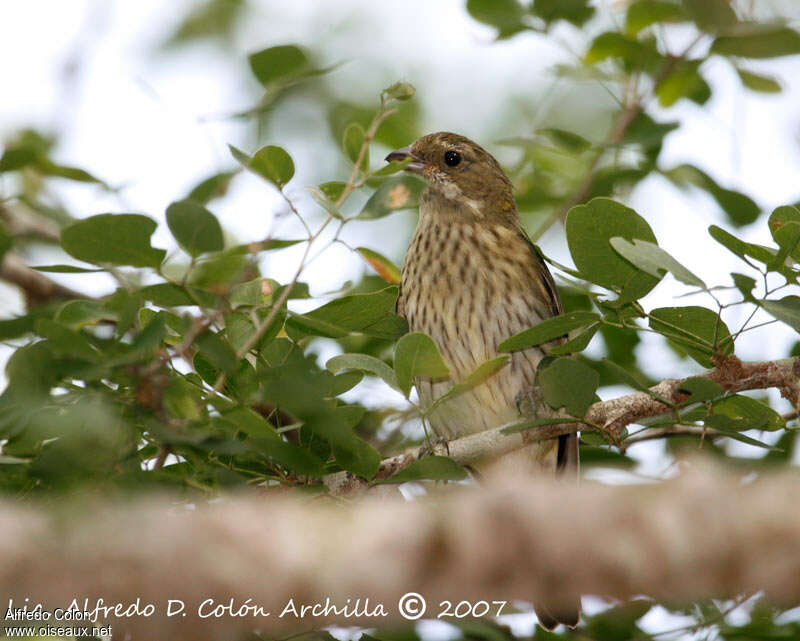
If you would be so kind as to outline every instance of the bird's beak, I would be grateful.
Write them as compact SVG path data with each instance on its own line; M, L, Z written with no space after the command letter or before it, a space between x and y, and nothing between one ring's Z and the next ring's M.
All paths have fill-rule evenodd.
M388 154L385 159L388 162L402 162L408 160L412 161L405 166L404 170L413 173L421 174L425 166L424 160L412 153L410 146L398 149Z

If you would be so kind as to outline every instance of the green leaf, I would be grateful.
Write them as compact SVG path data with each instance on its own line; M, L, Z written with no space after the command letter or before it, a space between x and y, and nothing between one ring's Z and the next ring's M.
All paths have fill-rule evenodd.
M246 8L245 0L207 0L203 2L193 3L189 11L182 16L182 21L161 46L165 49L186 43L197 42L205 42L212 39L218 40L225 44L229 44L234 37L241 15Z
M78 330L88 325L92 325L102 320L116 320L117 316L114 312L109 311L100 301L82 300L69 301L59 308L54 317L54 320L72 330Z
M650 26L655 23L664 22L671 23L684 21L689 18L681 6L665 0L638 0L629 5L626 15L626 32L630 35L636 35L641 30Z
M346 127L343 136L342 146L346 156L354 163L358 162L358 158L365 140L365 133L364 129L359 123L353 122ZM366 171L369 165L369 150L367 147L358 169Z
M595 393L599 384L599 375L596 370L579 361L567 358L558 358L537 372L537 382L547 403L554 409L564 407L569 414L576 417L583 417L595 398Z
M385 100L390 100L405 101L411 99L415 94L415 89L413 85L405 82L396 82L383 90L382 94Z
M589 281L620 293L620 298L625 301L638 299L646 294L658 283L658 279L640 270L617 254L610 244L611 238L620 237L629 240L640 239L656 243L656 239L648 223L632 209L607 198L595 198L587 204L573 207L567 215L566 230L569 248L574 262L583 277Z
M397 210L416 208L418 204L418 198L425 185L424 181L412 176L404 176L390 179L381 184L365 204L357 218L362 219L372 219L381 218Z
M307 239L267 239L269 240L261 241L259 249L261 251L270 251L283 249L300 243L307 242Z
M564 20L580 27L594 15L595 9L589 5L588 0L534 0L531 12L535 15L543 19L548 25L557 20Z
M281 147L269 145L261 148L251 157L230 144L230 150L235 159L248 169L272 183L280 189L291 180L294 174L294 165L290 155Z
M704 418L704 424L732 439L754 446L774 451L778 449L758 440L740 433L740 430L748 429L748 423L735 420L723 414L713 414Z
M575 419L565 418L526 418L505 426L501 431L502 434L510 434L522 432L537 427L549 425L574 423Z
M199 335L195 340L199 353L203 355L211 365L229 375L234 373L238 366L239 362L230 344L217 334L209 330Z
M201 205L191 200L173 202L166 210L166 218L168 226L173 236L182 248L194 258L204 253L220 251L224 248L224 241L222 229L216 217Z
M740 292L745 300L752 302L754 299L752 292L756 285L756 281L751 277L738 273L732 272L731 275L734 285Z
M722 187L706 173L695 166L684 164L662 173L682 188L685 184L691 184L708 192L728 216L733 224L739 226L750 224L757 219L760 213L760 208L751 198L740 192Z
M254 155L249 165L250 169L274 184L280 189L291 180L294 175L294 165L291 157L285 150L277 146L268 145L258 150Z
M523 331L501 342L498 346L498 351L516 351L544 343L562 336L575 329L588 326L602 319L600 315L593 312L578 310L547 319L530 328Z
M432 455L418 459L391 477L379 481L379 483L401 483L424 480L443 481L459 481L468 477L467 470L447 456Z
M305 314L292 316L287 322L287 330L292 329L299 332L335 338L340 338L352 332L357 332L380 338L395 339L407 331L407 323L394 313L398 290L395 285L382 290L366 294L355 294L339 298Z
M744 260L748 256L757 260L765 264L769 264L774 260L775 254L766 248L762 246L744 242L734 236L716 225L709 226L709 233L716 241L724 246L730 251Z
M237 172L220 172L209 177L197 184L190 192L185 200L191 200L203 205L214 199L224 196L227 192L231 181Z
M381 458L377 451L365 441L354 434L353 428L363 417L364 409L356 406L340 406L335 408L334 412L320 421L316 421L313 428L315 432L329 442L337 462L345 469L368 480L373 478L377 472L380 464Z
M17 317L8 319L0 320L0 340L5 341L10 339L19 337L34 331L34 324L37 316L29 315Z
M726 355L733 353L733 344L729 330L717 314L704 307L690 306L654 309L650 314L649 327L673 341L686 351L688 355L705 367L713 367L711 356L715 354Z
M443 379L449 377L450 373L442 358L437 346L431 338L422 332L415 332L404 335L396 344L394 362L394 368L399 387L405 396L409 395L414 377L422 377L436 379Z
M798 246L800 243L800 222L794 221L788 221L775 231L773 235L780 248L773 261L769 266L770 270L779 271L785 266L788 257L792 255L792 262L798 260L794 257L798 254Z
M583 351L588 345L593 337L602 326L599 321L588 326L582 331L572 338L561 344L548 348L548 353L554 355L567 355L577 353Z
M735 13L731 7L728 0L683 0L682 4L691 18L700 29L712 32L723 31L731 27L737 23L738 19Z
M159 283L139 289L139 294L145 299L161 307L169 307L201 305L205 307L211 307L215 305L217 297L209 292L193 288L183 287L173 283Z
M800 54L800 34L789 27L780 27L764 26L763 28L755 29L749 33L721 36L714 41L711 47L711 52L721 55L757 59L773 58L783 56Z
M101 356L100 352L93 348L84 335L52 320L44 318L40 318L35 321L34 327L37 334L49 340L49 347L55 355L60 356L72 357L91 362L98 362Z
M775 77L760 74L737 67L735 68L743 85L750 90L762 93L779 93L783 90L780 83Z
M96 269L84 268L70 265L66 265L56 264L58 265L38 266L32 266L31 268L37 271L49 273L94 273L106 271L107 270L100 268Z
M146 216L135 214L100 214L76 222L63 229L61 233L61 247L73 257L86 262L100 264L127 265L137 267L159 267L165 256L165 250L153 248L150 244L150 238L157 226L156 222Z
M786 424L783 418L774 410L764 403L753 398L738 394L734 394L723 398L713 403L713 413L727 416L740 423L740 429L754 429L772 431L786 428Z
M466 377L457 383L447 392L436 399L426 411L426 413L430 413L434 408L443 402L448 401L479 386L503 368L511 360L509 355L503 355L486 361L480 365Z
M775 209L769 217L768 225L772 236L776 243L782 248L789 248L789 253L795 261L800 262L800 247L788 247L794 242L795 233L791 229L787 229L791 223L795 223L800 224L800 209L793 206L783 206Z
M466 10L475 20L494 27L498 29L498 38L508 37L526 28L522 22L524 10L517 0L467 0Z
M759 302L760 306L775 318L785 323L791 327L800 334L800 297L794 295L790 295L778 300L764 300Z
M364 259L377 273L383 280L391 284L399 284L401 280L401 272L389 259L379 253L364 247L358 247L356 250Z
M307 189L317 203L329 214L336 219L342 220L344 217L338 208L335 202L326 197L324 193L312 187L308 187Z
M649 67L657 60L658 55L655 49L623 34L615 31L610 31L598 35L592 42L589 49L585 55L584 59L587 64L593 64L610 58L621 59L628 65L635 68Z
M586 151L592 147L592 143L585 138L573 132L562 129L554 128L540 128L534 132L538 135L544 136L558 146L574 153L580 153ZM533 142L523 138L520 142L523 147L529 147ZM505 144L513 144L517 141L513 139Z
M667 272L672 273L675 278L683 283L703 289L707 289L705 283L682 265L664 250L652 243L637 239L631 243L621 237L614 237L610 241L613 248L622 256L641 270L659 279Z
M326 364L326 368L331 372L338 373L344 370L359 370L376 376L380 378L395 390L400 390L395 373L390 366L378 358L365 354L349 353L351 354L342 354L329 359Z
M280 80L290 80L308 70L310 66L307 54L299 47L292 45L283 45L268 48L252 54L248 57L250 68L260 83L266 87Z
M333 203L337 202L342 195L346 187L346 183L341 181L333 181L320 184L319 187L319 192L325 196L329 200Z
M330 393L331 396L338 396L352 389L362 381L364 377L364 373L360 371L349 371L334 377L333 386Z
M240 284L233 288L229 297L229 303L233 309L244 306L257 307L264 305L267 301L268 296L271 289L269 282L262 278L257 278Z
M57 164L46 158L39 158L34 164L35 168L44 175L58 177L79 182L96 183L104 184L103 181L84 170L79 168Z
M656 89L660 104L665 107L670 107L683 98L687 98L698 104L704 104L711 96L711 88L699 72L699 68L704 60L683 60L676 63L671 71L658 85Z
M680 386L680 391L689 393L689 397L683 401L683 404L689 404L708 401L712 400L724 394L724 388L714 381L706 377L692 377L683 381Z
M605 610L589 618L584 629L589 638L607 641L618 641L635 639L642 635L635 622L644 616L656 605L653 601L643 598L638 598L620 604Z

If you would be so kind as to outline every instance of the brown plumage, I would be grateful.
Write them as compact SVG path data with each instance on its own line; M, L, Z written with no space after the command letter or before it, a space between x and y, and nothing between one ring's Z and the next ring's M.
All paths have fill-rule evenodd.
M451 373L451 380L433 382L427 378L415 381L422 405L428 406L482 363L499 355L497 345L504 339L561 312L561 304L553 279L538 251L523 232L513 198L512 185L497 161L479 145L458 134L442 132L424 136L408 147L391 153L386 160L411 159L405 170L421 175L429 184L420 197L419 221L404 262L397 311L408 320L410 330L426 332L437 344ZM520 393L533 386L537 364L545 354L539 347L512 353L510 363L480 386L441 404L429 415L430 427L437 435L450 439L496 427L519 417L517 403ZM575 434L555 440L537 443L487 464L529 472L555 474L558 469L577 473L578 454ZM578 620L578 606L559 613L540 605L536 610L543 625L553 627L558 621L574 626Z

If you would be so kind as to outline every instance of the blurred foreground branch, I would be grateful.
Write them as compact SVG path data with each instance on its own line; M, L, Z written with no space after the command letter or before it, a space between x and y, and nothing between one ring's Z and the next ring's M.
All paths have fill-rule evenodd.
M28 307L32 307L52 301L64 301L74 299L86 299L86 295L59 284L35 270L31 269L19 255L13 251L7 253L2 259L2 266L0 266L0 279L16 286L22 290Z
M638 392L591 405L582 423L562 422L534 427L522 432L505 433L514 423L464 437L434 447L436 452L448 456L462 465L468 465L484 459L497 457L520 448L525 444L593 428L613 441L618 441L617 435L622 428L643 419L673 411L674 407L658 399L676 404L685 403L690 396L682 387L686 379L667 379L645 392ZM775 361L745 362L731 356L720 361L718 367L699 375L715 382L728 392L776 388L797 408L800 389L800 358L788 358ZM365 480L346 472L340 472L326 476L324 482L332 493L344 495L365 489L368 484ZM430 448L424 446L383 460L376 478L381 479L388 478L419 458ZM562 412L558 417L567 418Z
M270 633L319 626L325 623L377 625L399 620L397 601L406 591L420 592L428 601L427 617L439 614L439 601L537 599L546 595L551 604L570 591L620 597L642 594L675 602L764 590L779 605L800 601L800 513L796 508L797 476L766 477L749 484L715 472L689 469L680 479L655 486L608 487L525 480L483 488L457 489L442 498L413 501L363 501L355 504L301 503L294 499L234 499L186 511L167 499L136 504L77 506L54 513L7 502L0 513L0 546L5 552L0 570L0 591L20 606L26 597L46 608L65 607L76 597L91 610L101 597L106 605L154 604L151 616L101 617L116 627L132 627L134 638L230 638L236 629L257 627ZM361 599L361 615L279 615L292 598L296 606L324 603L327 598L340 607ZM169 598L185 603L185 615L165 617ZM234 612L247 605L264 610L231 617L230 605ZM369 612L381 604L386 616L364 616L366 598ZM225 606L209 618L199 618L219 605Z

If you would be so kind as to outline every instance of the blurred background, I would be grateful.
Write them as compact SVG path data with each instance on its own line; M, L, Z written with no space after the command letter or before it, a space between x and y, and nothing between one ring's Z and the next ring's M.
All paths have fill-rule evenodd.
M507 33L479 17L486 3L461 1L272 0L29 0L0 7L0 50L5 90L0 106L0 138L8 151L23 143L43 149L55 164L84 169L99 181L0 171L0 204L56 222L107 212L141 212L163 222L166 207L209 178L220 187L208 206L218 216L232 245L268 238L302 238L306 234L276 190L252 174L240 171L228 148L229 143L249 153L266 144L280 145L292 155L297 171L286 192L313 227L325 217L305 187L348 178L351 166L340 148L344 127L353 120L366 125L379 105L380 90L399 80L413 84L417 94L381 127L371 154L371 169L382 167L384 154L429 132L449 129L476 140L499 158L515 181L523 222L548 257L569 266L570 258L559 213L593 167L583 144L602 149L628 93L638 90L611 67L592 67L583 61L595 35L622 29L630 1L594 0L585 18L548 22L546 27ZM661 246L711 285L731 285L730 271L743 271L742 263L708 236L707 226L717 224L751 243L771 243L765 216L777 206L800 202L800 56L740 60L707 55L713 39L700 36L696 23L651 26L654 45L663 55L691 50L699 62L687 76L694 85L646 99L647 122L639 124L636 152L622 145L604 165L606 184L595 193L623 200L649 221ZM597 334L585 354L594 359L607 354L654 381L702 370L651 333L628 339ZM325 296L375 273L344 244L334 244L310 264L303 276L316 300L291 302L297 312L316 307ZM354 221L342 233L346 245L373 248L400 265L416 219L415 211L404 210L378 220ZM308 54L312 68L327 71L268 92L247 66L250 53L279 45L298 45ZM637 466L625 474L604 468L587 473L608 483L666 476L675 461L665 440L653 440L628 451ZM735 353L744 360L776 359L795 350L796 333L779 323L742 335ZM793 0L744 0L730 3L740 18L799 26L800 4ZM282 283L290 280L301 258L302 247L265 254L261 273ZM364 382L349 396L370 407L407 408L406 400L378 382ZM647 309L674 304L710 304L699 297L674 300L690 290L669 276L642 301ZM111 292L116 285L110 274L49 274L58 283L98 296ZM24 313L26 303L16 288L0 282L0 313L6 319ZM66 262L53 246L32 242L23 248L30 265ZM343 349L335 340L317 339L313 346L323 362ZM724 445L729 455L762 456L764 451L732 440ZM732 330L741 326L750 310L736 306L723 316ZM154 235L153 245L177 251L165 224ZM347 202L346 213L357 213L372 191L363 189ZM627 391L622 386L606 385L599 392L606 399ZM11 340L0 346L0 360L4 361L19 342ZM769 397L778 412L790 408L776 393ZM779 433L758 433L760 440L774 443ZM770 318L758 311L753 324Z

